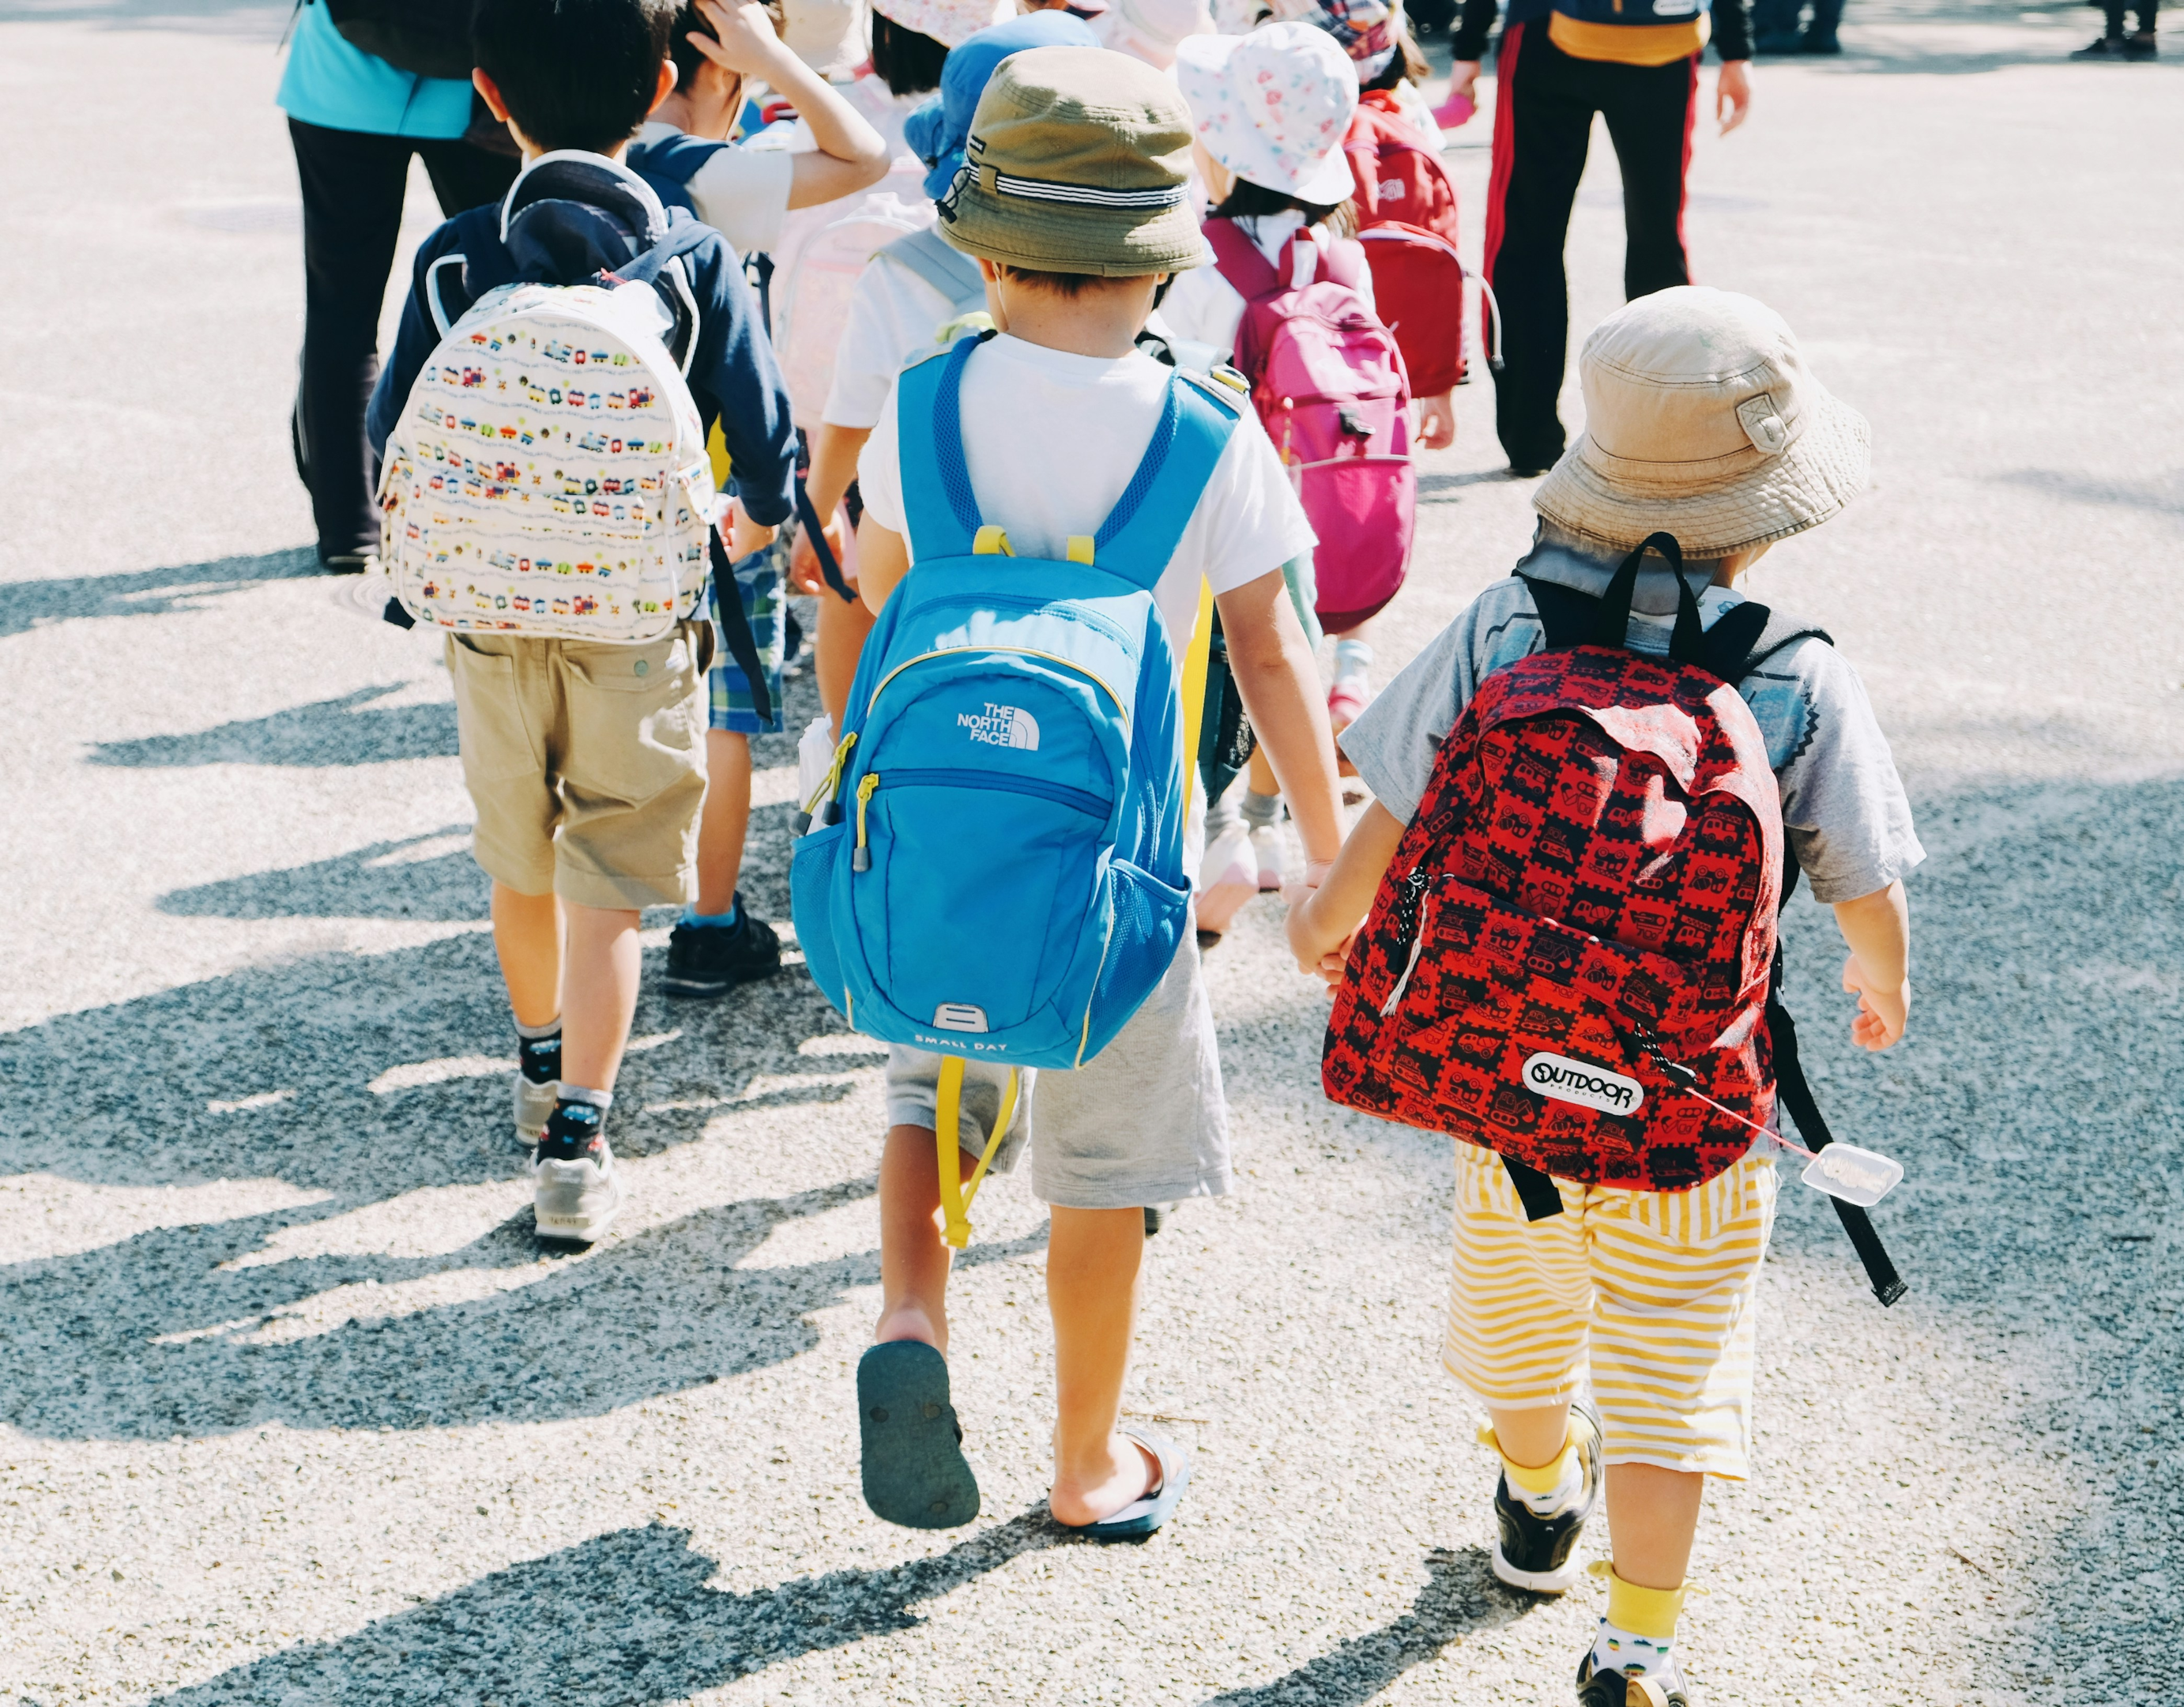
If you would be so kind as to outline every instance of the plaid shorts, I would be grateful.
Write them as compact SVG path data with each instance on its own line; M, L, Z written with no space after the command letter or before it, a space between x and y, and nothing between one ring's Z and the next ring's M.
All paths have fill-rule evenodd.
M770 547L738 561L733 566L735 582L766 678L766 686L772 717L763 722L756 712L748 677L728 649L727 625L722 621L719 575L711 577L709 594L712 616L719 633L709 678L709 728L751 734L783 732L783 684L785 630L778 547Z

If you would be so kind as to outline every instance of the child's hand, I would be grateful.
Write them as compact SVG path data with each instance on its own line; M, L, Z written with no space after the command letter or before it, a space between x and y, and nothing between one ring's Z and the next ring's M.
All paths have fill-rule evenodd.
M800 531L791 551L788 579L794 590L807 594L831 594L808 529ZM821 530L838 570L844 557L844 533L839 513Z
M747 516L739 504L731 500L723 524L722 529L731 561L737 561L769 545L778 532L776 527L755 523Z
M1892 990L1880 985L1869 977L1855 952L1847 957L1842 976L1843 989L1859 996L1859 1010L1852 1024L1852 1043L1873 1052L1885 1051L1900 1039L1905 1029L1911 993L1908 979Z
M1305 889L1300 896L1292 890L1293 901L1285 923L1286 936L1301 972L1320 977L1331 990L1340 985L1345 972L1349 948L1354 932L1334 934L1318 923L1313 901L1316 890Z
M755 0L738 0L733 4L719 3L719 0L698 0L698 3L714 28L717 41L699 31L689 32L688 38L705 58L739 75L761 75L773 64L782 47L767 11Z
M1418 447L1435 450L1454 444L1457 435L1451 391L1444 393L1416 399L1418 410Z

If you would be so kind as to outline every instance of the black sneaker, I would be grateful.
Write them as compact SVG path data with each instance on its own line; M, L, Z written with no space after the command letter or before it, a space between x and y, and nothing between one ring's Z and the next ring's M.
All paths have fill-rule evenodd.
M2121 62L2128 54L2124 37L2104 36L2096 39L2086 47L2072 52L2068 57L2074 61L2109 61Z
M1581 1399L1572 1405L1569 1420L1583 1467L1582 1491L1575 1504L1551 1516L1541 1516L1511 1493L1505 1474L1498 1480L1494 1502L1499 1534L1490 1562L1495 1576L1509 1586L1537 1594L1558 1595L1574 1585L1581 1571L1574 1557L1580 1532L1599 1504L1604 1483L1603 1427L1592 1403Z
M1618 1670L1595 1670L1591 1651L1588 1651L1578 1671L1576 1682L1578 1707L1691 1707L1687 1688L1673 1663L1667 1674L1628 1676Z
M738 922L728 927L694 925L686 921L677 923L671 932L667 965L661 988L670 996L705 999L719 997L736 984L771 976L780 968L780 945L777 934L768 923L751 914L738 891L735 900Z
M1821 35L1808 31L1800 38L1797 52L1804 55L1839 56L1843 52L1838 39L1833 34Z
M2158 40L2153 31L2140 31L2126 39L2122 44L2122 55L2128 61L2146 61L2158 59Z

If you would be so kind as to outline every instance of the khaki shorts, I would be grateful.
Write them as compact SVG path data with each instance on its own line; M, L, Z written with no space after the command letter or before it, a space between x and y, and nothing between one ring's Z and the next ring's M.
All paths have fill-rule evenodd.
M710 622L682 622L672 635L646 645L620 645L488 633L449 633L445 657L454 690L464 776L476 809L475 859L494 880L526 895L555 894L577 905L610 909L684 904L694 898L697 825L705 792L705 674L713 649Z
M1515 1410L1568 1402L1589 1385L1603 1420L1608 1464L1639 1463L1741 1480L1748 1474L1758 1280L1774 1220L1777 1180L1772 1157L1752 1153L1702 1186L1680 1193L1617 1190L1557 1179L1563 1213L1529 1223L1498 1155L1460 1141L1457 1143L1454 1272L1444 1358L1449 1370L1489 1406Z

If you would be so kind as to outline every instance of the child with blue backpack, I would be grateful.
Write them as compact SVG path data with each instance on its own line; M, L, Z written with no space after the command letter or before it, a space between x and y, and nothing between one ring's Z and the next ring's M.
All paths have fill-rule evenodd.
M1217 380L1165 367L1134 346L1164 280L1206 258L1187 198L1190 123L1173 82L1139 61L1094 47L1051 47L1016 53L987 84L940 219L948 243L978 259L995 332L967 337L900 376L860 457L861 595L878 616L850 694L833 773L811 801L791 872L797 926L814 978L860 1029L889 1042L888 1130L880 1172L883 1310L857 1375L865 1498L880 1517L912 1527L954 1527L976 1515L979 1498L950 1395L945 1293L952 1252L968 1239L965 1189L1030 1148L1033 1191L1052 1208L1047 1281L1056 1337L1056 1419L1050 1509L1059 1522L1100 1540L1149 1535L1172 1515L1190 1475L1184 1453L1154 1433L1119 1428L1148 1206L1228 1190L1229 1147L1215 1033L1190 924L1186 853L1190 691L1217 604L1238 682L1314 861L1331 860L1341 834L1332 746L1311 660L1279 566L1312 543L1310 528L1247 399Z

